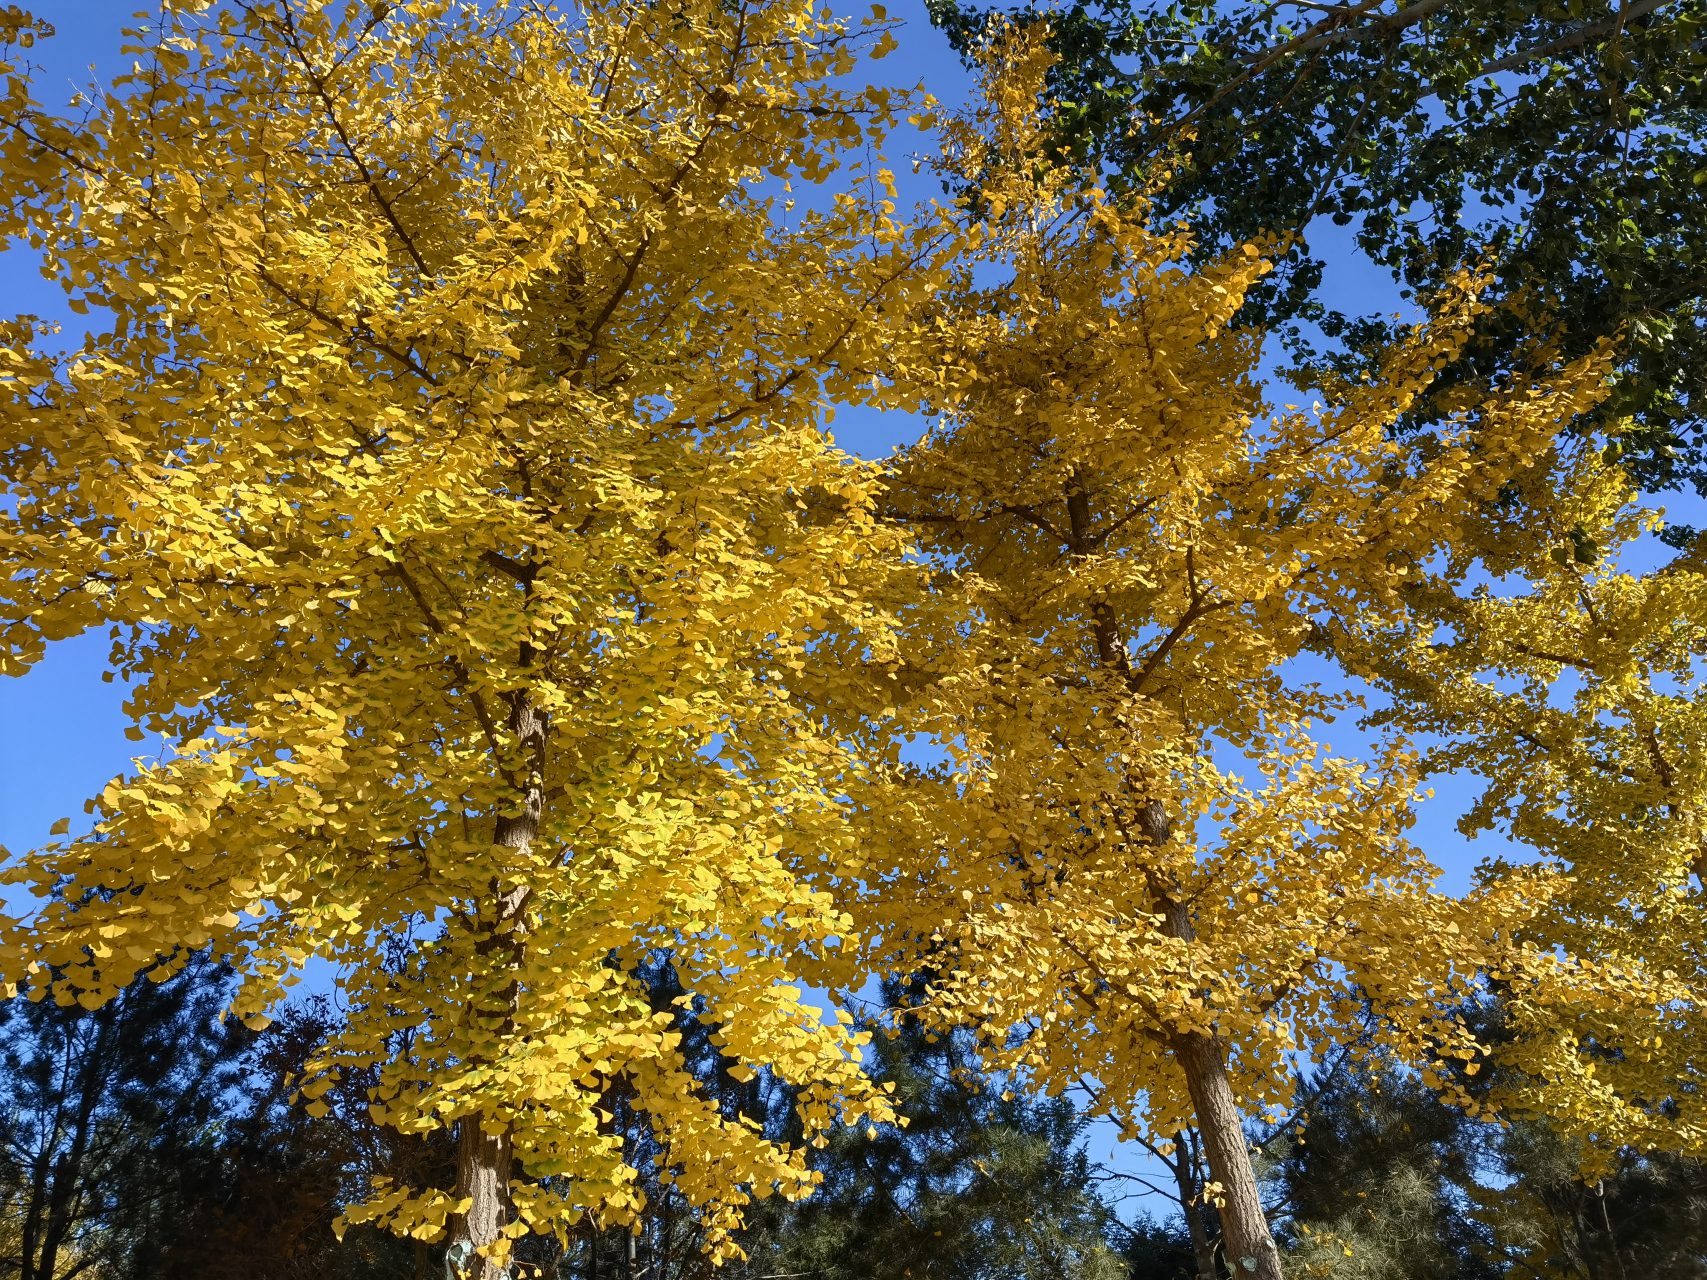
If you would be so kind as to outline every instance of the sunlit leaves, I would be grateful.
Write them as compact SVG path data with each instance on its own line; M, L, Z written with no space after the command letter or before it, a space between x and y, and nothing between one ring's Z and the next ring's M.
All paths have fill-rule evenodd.
M13 88L6 122L5 229L42 247L49 269L110 328L62 360L41 354L20 322L4 347L4 663L16 673L59 637L110 626L136 729L165 747L95 798L93 831L14 865L10 880L44 897L33 918L6 931L6 974L27 984L61 965L51 998L92 1004L204 947L231 959L243 977L236 1014L260 1019L311 958L338 966L352 1020L300 1083L311 1104L343 1066L384 1061L375 1113L407 1132L460 1123L508 1135L526 1178L513 1229L564 1232L585 1214L623 1223L640 1207L634 1173L605 1123L607 1093L625 1087L652 1117L718 1253L749 1195L808 1193L804 1148L775 1145L720 1111L693 1079L632 971L664 948L742 1070L767 1068L799 1089L806 1139L839 1119L890 1114L857 1067L857 1034L803 1003L803 986L853 983L850 921L813 882L848 854L847 743L799 708L807 655L827 630L883 632L869 599L902 564L899 540L872 517L876 470L834 452L816 425L824 396L858 397L887 341L885 311L929 290L946 231L909 232L852 194L782 231L754 186L767 175L825 180L906 108L905 95L846 95L827 86L884 27L815 17L807 6L593 4L555 16L535 5L361 7L306 2L171 10L88 122L55 120ZM348 1216L434 1239L458 1209L450 1188L384 1186Z

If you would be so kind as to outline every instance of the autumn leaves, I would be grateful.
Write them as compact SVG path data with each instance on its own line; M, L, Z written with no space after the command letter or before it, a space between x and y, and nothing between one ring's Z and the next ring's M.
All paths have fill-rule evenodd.
M1552 461L1559 429L1601 394L1604 355L1463 395L1456 417L1422 433L1395 429L1478 313L1472 277L1364 383L1335 388L1327 409L1271 414L1257 380L1258 336L1232 327L1244 291L1269 268L1264 244L1194 274L1178 268L1184 244L1053 159L1035 112L1045 53L1027 32L992 40L983 102L944 124L941 172L962 198L904 220L851 189L786 229L751 185L763 173L825 178L881 138L898 98L827 88L870 32L802 4L482 10L419 4L363 18L315 4L219 9L167 23L154 65L85 127L19 105L9 120L8 231L32 236L115 324L67 362L13 345L3 408L12 515L0 530L9 661L82 628L112 626L137 721L176 747L98 797L93 832L37 853L11 873L42 905L5 934L6 977L87 1004L208 946L246 975L237 1011L258 1019L309 955L338 964L352 1017L301 1084L311 1100L347 1067L384 1062L374 1107L406 1132L456 1126L463 1141L456 1187L380 1187L348 1216L459 1245L491 1275L517 1235L636 1213L636 1170L609 1122L613 1097L647 1113L717 1253L750 1197L811 1192L807 1152L829 1126L891 1118L858 1064L859 1036L805 1001L806 983L847 997L876 972L928 975L922 1015L977 1028L989 1061L1029 1088L1089 1087L1104 1112L1147 1133L1203 1128L1233 1255L1277 1274L1240 1119L1286 1100L1292 1049L1384 1046L1441 1079L1487 1055L1452 1008L1497 972L1517 1019L1545 1023L1559 990L1629 1011L1649 992L1639 959L1606 975L1555 961L1536 923L1565 911L1561 876L1516 871L1452 900L1404 834L1420 766L1399 739L1371 764L1331 756L1312 731L1340 703L1287 677L1304 646L1333 647L1353 669L1419 687L1430 650L1405 647L1489 544L1486 511ZM664 952L738 1073L771 1072L798 1091L801 1143L775 1143L704 1094L635 972ZM837 453L818 426L826 403L853 400L928 408L934 424L918 445L881 467ZM936 765L903 764L902 741L940 747Z

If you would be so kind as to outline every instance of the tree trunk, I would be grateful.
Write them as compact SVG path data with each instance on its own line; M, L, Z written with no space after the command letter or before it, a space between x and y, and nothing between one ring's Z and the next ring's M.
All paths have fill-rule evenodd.
M41 1223L47 1209L47 1182L52 1154L52 1146L45 1146L33 1157L31 1176L22 1230L21 1257L21 1280L38 1280L37 1260ZM57 1138L57 1127L53 1137Z
M58 1257L72 1225L72 1208L82 1188L83 1167L94 1132L97 1114L106 1098L107 1074L127 997L122 995L87 1016L87 1024L94 1029L94 1042L78 1055L77 1074L78 1100L69 1150L62 1151L55 1160L47 1197L47 1212L36 1269L38 1280L51 1280L58 1272ZM67 1048L77 1033L75 1021L67 1033Z
M1223 1188L1219 1207L1225 1263L1236 1280L1283 1280L1278 1253L1266 1220L1242 1126L1242 1117L1228 1076L1222 1046L1211 1032L1191 1031L1169 1035L1167 1045L1185 1077L1212 1178ZM1130 679L1125 652L1112 612L1104 601L1092 606L1093 633L1100 667ZM1164 917L1164 933L1188 943L1196 939L1189 905L1178 895L1177 888L1152 875L1148 886L1156 906ZM1073 555L1081 556L1089 549L1090 521L1088 498L1076 482L1067 496ZM1143 803L1135 814L1139 831L1159 849L1171 839L1171 821L1161 800ZM1213 1257L1207 1272L1202 1272L1207 1250L1197 1250L1200 1273L1213 1278Z
M1176 1137L1174 1172L1179 1193L1182 1215L1186 1221L1196 1263L1199 1280L1218 1280L1214 1258L1214 1251L1203 1222L1203 1203L1199 1198L1202 1189L1196 1175L1194 1146L1187 1132L1181 1131Z
M1223 1202L1219 1207L1225 1259L1232 1274L1241 1280L1247 1276L1260 1280L1283 1280L1278 1255L1263 1208L1242 1125L1242 1117L1228 1077L1220 1043L1207 1033L1191 1032L1172 1037L1172 1054L1185 1075L1212 1178L1221 1185Z
M480 1116L468 1115L459 1122L457 1197L473 1201L459 1220L452 1244L454 1264L472 1280L498 1280L508 1272L490 1261L477 1259L476 1250L495 1244L508 1220L510 1204L508 1184L512 1156L509 1133L487 1134L480 1129Z
M463 1116L458 1125L457 1198L471 1200L467 1211L453 1218L450 1239L450 1264L469 1280L504 1280L510 1269L478 1256L476 1251L499 1240L510 1217L509 1183L513 1156L508 1131L492 1134L482 1131L480 1113ZM523 752L527 772L519 787L522 802L518 813L497 818L493 842L525 853L537 837L543 812L547 717L533 705L524 690L510 695L509 726ZM502 1032L509 1032L520 999L520 971L525 945L525 912L531 890L520 883L505 889L496 878L492 885L495 910L483 922L484 935L476 947L479 954L509 966L513 975L496 1006L477 1003L470 1011L472 1018L498 1017Z
M1224 1257L1229 1271L1238 1280L1283 1280L1278 1253L1266 1219L1242 1125L1242 1116L1228 1076L1222 1045L1212 1033L1189 1030L1169 1036L1168 1047L1185 1078L1212 1179L1222 1187L1219 1209ZM1150 890L1164 918L1163 933L1190 943L1196 938L1189 907L1176 893L1153 881ZM1153 801L1139 809L1138 825L1148 839L1159 847L1171 837L1171 823L1161 802Z

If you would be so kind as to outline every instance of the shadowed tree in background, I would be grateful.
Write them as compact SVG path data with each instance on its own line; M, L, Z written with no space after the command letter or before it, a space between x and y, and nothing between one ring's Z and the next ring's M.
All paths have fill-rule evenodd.
M1707 1169L1701 1162L1665 1152L1641 1153L1630 1147L1597 1152L1530 1115L1494 1123L1444 1103L1411 1074L1378 1059L1363 1069L1317 1074L1304 1085L1300 1125L1267 1145L1272 1157L1265 1170L1290 1274L1362 1280L1528 1280L1538 1276L1575 1280L1626 1280L1640 1275L1685 1280L1707 1275ZM1465 1012L1491 1040L1502 1037L1497 1001ZM1462 1082L1473 1092L1486 1093L1494 1082L1465 1076Z
M1497 1185L1474 1190L1475 1217L1487 1240L1480 1253L1494 1264L1490 1274L1526 1277L1539 1272L1579 1280L1633 1280L1637 1277L1663 1277L1667 1280L1700 1280L1707 1275L1707 1168L1702 1162L1664 1152L1639 1153L1626 1147L1599 1161L1600 1175L1582 1172L1595 1155L1545 1125L1524 1121L1499 1136L1493 1151Z
M319 1046L346 1022L325 996L285 1007L277 1021L259 1034L244 1060L244 1086L219 1134L217 1179L204 1182L206 1194L183 1209L184 1223L168 1259L173 1273L201 1280L415 1280L443 1275L443 1247L420 1239L404 1240L365 1224L337 1234L334 1223L345 1208L368 1195L375 1176L399 1183L453 1174L456 1150L442 1130L411 1136L377 1122L370 1111L371 1092L379 1085L375 1067L348 1069L320 1099L324 1114L311 1115L295 1087Z
M168 1258L180 1240L185 1208L206 1195L218 1179L217 1125L239 1080L238 1060L250 1035L238 1022L220 1020L233 988L229 973L200 953L180 957L178 971L161 983L137 980L99 1008L15 1000L0 1004L0 1106L3 1110L0 1183L14 1228L8 1255L0 1263L24 1280L65 1280L84 1273L140 1279L170 1275Z
M1266 1171L1276 1211L1286 1216L1279 1237L1299 1275L1326 1273L1361 1280L1490 1280L1505 1273L1487 1262L1478 1251L1487 1233L1472 1217L1477 1171L1487 1165L1487 1145L1496 1131L1443 1102L1415 1078L1378 1059L1367 1068L1321 1071L1304 1086L1297 1124L1266 1145L1272 1161Z
M824 1182L810 1199L761 1218L748 1240L750 1276L810 1275L829 1280L903 1280L1113 1280L1125 1274L1119 1255L1120 1229L1109 1206L1097 1195L1098 1171L1082 1145L1088 1122L1066 1098L1034 1099L1016 1096L980 1073L970 1032L933 1030L904 1012L921 993L892 978L882 985L885 1004L898 1012L892 1035L878 1032L866 1054L875 1078L893 1087L904 1125L838 1130L812 1163Z

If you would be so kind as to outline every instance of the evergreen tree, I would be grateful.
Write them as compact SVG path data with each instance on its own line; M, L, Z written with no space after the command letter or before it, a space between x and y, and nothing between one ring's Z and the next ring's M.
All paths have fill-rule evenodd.
M243 1061L244 1094L224 1127L218 1153L218 1178L203 1181L204 1194L183 1211L186 1225L170 1254L171 1274L205 1280L417 1280L442 1274L443 1249L420 1240L403 1240L369 1225L354 1226L340 1236L335 1225L342 1210L368 1193L375 1177L399 1181L445 1174L455 1164L454 1146L442 1132L413 1137L374 1121L370 1093L378 1085L378 1068L350 1068L320 1099L324 1114L311 1115L294 1088L317 1047L345 1025L342 1016L324 996L287 1006L276 1021L258 1036Z
M1483 1259L1484 1230L1470 1215L1491 1127L1468 1119L1462 1110L1445 1105L1413 1076L1379 1060L1364 1069L1323 1070L1308 1085L1298 1123L1268 1145L1274 1153L1269 1173L1276 1207L1287 1215L1282 1238L1299 1272L1371 1280L1487 1280L1505 1273Z
M1487 1122L1445 1104L1412 1075L1378 1061L1366 1069L1323 1072L1309 1083L1299 1125L1269 1144L1275 1154L1267 1170L1274 1205L1285 1215L1279 1236L1287 1252L1289 1274L1363 1280L1622 1280L1639 1275L1681 1280L1707 1276L1707 1170L1700 1162L1662 1152L1640 1153L1627 1148L1600 1154L1533 1117ZM1490 1022L1496 1007L1470 1011L1479 1021Z
M0 1184L12 1227L0 1265L23 1280L64 1280L87 1272L116 1280L146 1280L173 1275L168 1259L180 1240L185 1206L203 1198L217 1178L216 1134L235 1085L247 1034L238 1022L220 1020L231 993L229 973L201 952L180 955L175 973L161 982L137 980L97 1010L46 1000L0 1003Z
M1146 1213L1124 1230L1125 1238L1121 1252L1131 1280L1197 1280L1203 1273L1192 1242L1182 1223L1157 1221ZM1225 1273L1216 1269L1211 1271L1211 1279Z
M813 1165L824 1181L811 1199L761 1219L748 1238L748 1275L810 1274L828 1280L1033 1280L1113 1280L1125 1271L1110 1235L1116 1229L1112 1212L1094 1190L1094 1168L1082 1144L1087 1121L1066 1098L1034 1100L1018 1097L977 1073L968 1032L937 1033L902 1015L890 1035L876 1034L868 1052L874 1077L892 1086L906 1125L837 1130ZM912 993L893 979L882 986L891 1008L904 1008Z
M1666 1152L1641 1153L1625 1148L1598 1162L1604 1166L1597 1174L1590 1151L1539 1122L1521 1121L1504 1130L1493 1145L1495 1185L1476 1190L1474 1215L1486 1236L1480 1252L1492 1264L1490 1273L1518 1278L1538 1275L1576 1280L1628 1280L1633 1277L1663 1277L1667 1280L1699 1280L1707 1275L1707 1165Z

